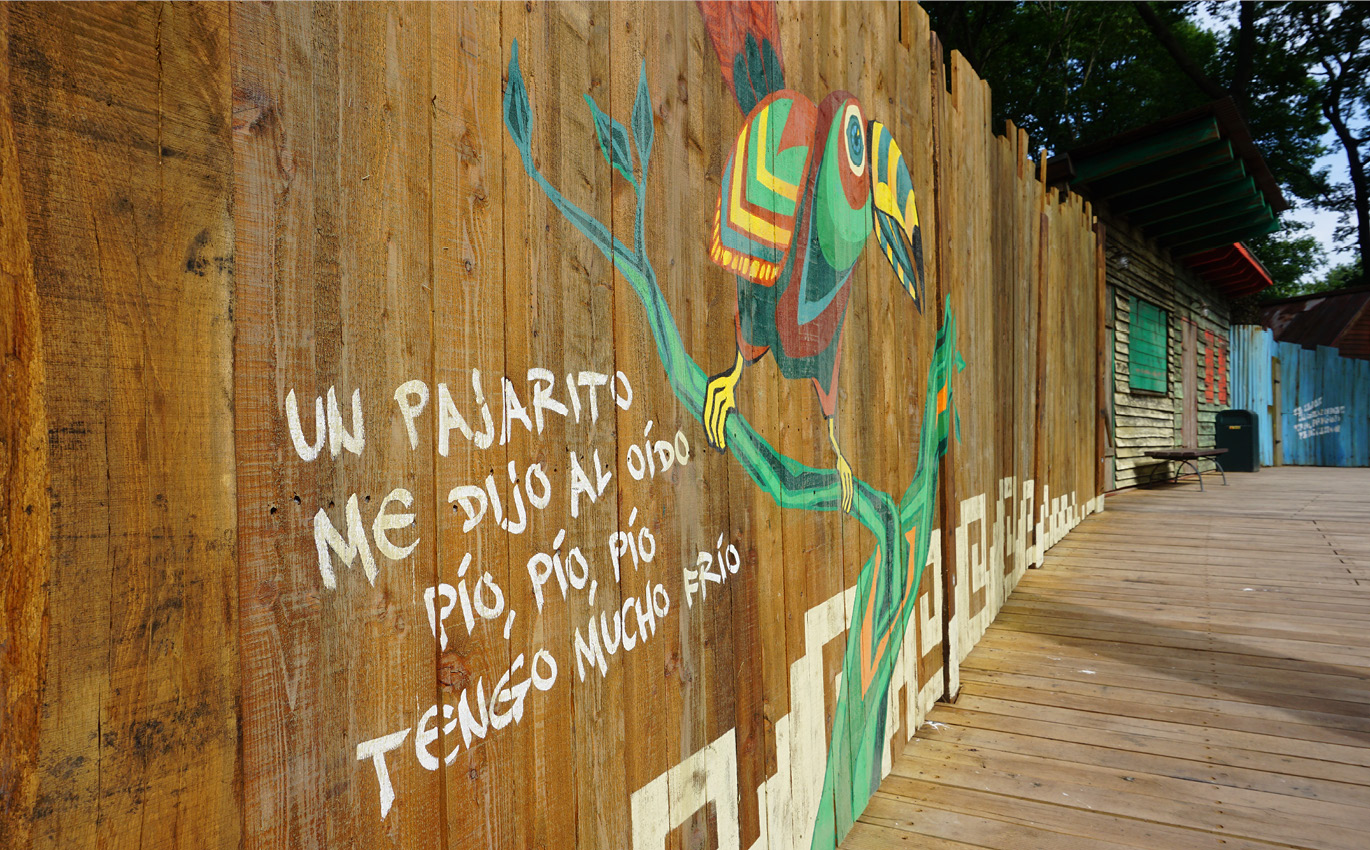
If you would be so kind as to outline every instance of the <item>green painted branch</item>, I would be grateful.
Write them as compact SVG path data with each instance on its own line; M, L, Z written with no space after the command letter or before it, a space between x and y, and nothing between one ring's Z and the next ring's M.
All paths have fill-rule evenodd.
M813 846L833 848L871 797L880 780L888 690L928 555L938 466L950 435L953 413L951 375L965 366L955 349L955 322L948 301L945 324L939 331L929 370L915 476L897 507L892 497L855 478L852 515L876 537L876 547L859 572L852 614L862 622L850 624L843 664L843 693L839 695L819 809L815 816ZM513 45L504 105L506 125L521 154L525 169L551 202L611 261L641 300L663 368L676 398L701 423L708 376L687 352L642 241L647 164L652 134L644 69L634 109L634 139L640 165L637 180L625 174L637 196L633 250L549 183L536 167L531 154L531 111L518 64L518 43ZM728 450L751 479L781 507L817 511L839 511L843 494L837 472L812 468L778 452L757 433L743 415L734 411L725 422ZM626 136L621 125L590 102L602 139ZM600 141L607 160L623 174L624 150Z
M537 168L531 153L531 112L518 63L518 44L513 45L505 103L505 120L529 176L537 182L549 199L623 274L643 303L662 364L677 400L701 423L707 375L687 353L645 251L640 256L612 234L610 230L563 195ZM841 483L835 470L819 470L802 464L779 453L760 436L739 412L734 411L728 418L726 430L729 449L755 483L782 507L821 511L841 510ZM892 497L855 478L852 515L872 532L891 565L902 548L903 538L899 531ZM646 189L639 180L632 182L641 208Z

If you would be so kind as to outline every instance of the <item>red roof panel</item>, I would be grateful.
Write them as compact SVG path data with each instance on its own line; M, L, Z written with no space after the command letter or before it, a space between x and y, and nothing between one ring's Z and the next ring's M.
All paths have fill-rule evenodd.
M1272 285L1273 280L1263 266L1242 243L1234 243L1228 246L1216 248L1186 257L1184 262L1193 269L1207 282L1228 298L1235 298L1256 293Z

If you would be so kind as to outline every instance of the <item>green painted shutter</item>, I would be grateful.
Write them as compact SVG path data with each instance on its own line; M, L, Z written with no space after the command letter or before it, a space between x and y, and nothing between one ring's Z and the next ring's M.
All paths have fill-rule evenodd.
M1162 393L1167 392L1168 364L1167 356L1168 344L1168 315L1162 308L1134 296L1131 300L1131 319L1129 331L1129 389Z

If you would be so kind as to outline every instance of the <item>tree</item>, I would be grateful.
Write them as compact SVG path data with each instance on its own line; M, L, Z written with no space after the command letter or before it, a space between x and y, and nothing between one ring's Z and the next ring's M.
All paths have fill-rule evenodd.
M1249 239L1246 244L1261 261L1273 279L1273 285L1259 294L1259 300L1272 300L1316 291L1319 281L1311 277L1313 271L1325 265L1325 254L1317 238L1305 232L1311 228L1308 224L1292 220L1285 222L1281 231Z
M946 49L960 51L992 88L996 120L1012 119L1036 140L1056 153L1120 133L1189 108L1205 99L1193 97L1186 79L1125 4L1049 2L931 2L923 3ZM1205 56L1217 50L1215 37L1177 18L1177 36L1191 52Z
M1194 22L1201 7L1221 15L1231 4L1145 4L1065 3L1047 2L925 2L935 30L947 48L960 50L994 89L996 117L1012 119L1048 148L1058 152L1094 142L1222 97L1232 96L1275 177L1290 195L1310 202L1328 193L1326 177L1315 170L1325 124L1316 99L1319 84L1309 75L1305 58L1286 49L1287 4L1240 4L1234 26L1216 35ZM1291 283L1319 266L1318 252L1309 250L1308 238L1253 240L1253 249L1278 277Z
M1329 292L1353 288L1364 284L1365 280L1362 262L1358 259L1352 262L1339 265L1329 271L1320 288L1315 291Z
M1291 4L1289 11L1294 23L1292 28L1296 43L1311 63L1313 75L1320 83L1317 101L1343 150L1348 165L1349 183L1330 186L1317 204L1342 213L1343 221L1336 234L1338 240L1356 236L1358 260L1351 266L1338 267L1364 270L1370 255L1370 185L1367 181L1367 167L1370 163L1370 40L1370 8L1360 3L1329 3L1325 4ZM1354 217L1354 228L1346 222ZM1357 276L1364 281L1362 270Z
M1366 172L1370 157L1370 115L1366 115L1370 100L1370 8L1362 3L1255 3L1241 2L1237 26L1224 45L1225 66L1233 69L1228 90L1255 131L1272 124L1269 114L1294 111L1308 118L1309 106L1316 108L1333 131L1348 163L1349 184L1328 184L1326 173L1305 168L1276 176L1297 195L1318 207L1342 213L1343 223L1334 236L1339 240L1354 238L1362 269L1370 247L1370 186ZM1149 2L1135 2L1136 11L1198 89L1211 97L1221 89L1218 84L1193 61L1189 52L1172 37L1165 22ZM1257 139L1270 163L1285 153L1285 139L1257 134ZM1268 91L1263 103L1252 99L1252 82L1261 79ZM1210 12L1222 11L1216 0L1206 5ZM1259 114L1264 120L1250 120Z

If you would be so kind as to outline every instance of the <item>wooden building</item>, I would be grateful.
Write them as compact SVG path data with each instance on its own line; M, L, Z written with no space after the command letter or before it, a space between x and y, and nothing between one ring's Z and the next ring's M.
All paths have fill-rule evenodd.
M1081 193L1093 202L1105 233L1108 343L1101 369L1112 390L1104 393L1108 440L1101 461L1108 490L1131 486L1164 476L1169 465L1146 456L1148 451L1177 447L1213 447L1216 412L1229 407L1229 334L1232 299L1257 292L1271 284L1270 276L1240 241L1279 228L1276 214L1288 206L1230 99L1224 99L1053 158L1049 163L1048 182Z

